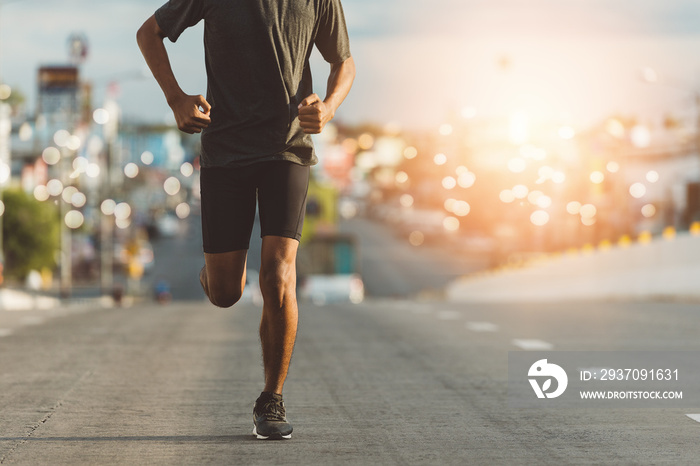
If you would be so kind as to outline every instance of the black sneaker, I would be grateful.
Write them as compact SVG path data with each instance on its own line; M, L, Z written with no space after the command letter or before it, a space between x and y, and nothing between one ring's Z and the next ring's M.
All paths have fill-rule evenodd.
M256 401L253 412L253 417L254 427L253 434L259 439L287 439L291 438L292 426L286 419L286 412L282 396L277 394L266 392L262 392L260 396Z

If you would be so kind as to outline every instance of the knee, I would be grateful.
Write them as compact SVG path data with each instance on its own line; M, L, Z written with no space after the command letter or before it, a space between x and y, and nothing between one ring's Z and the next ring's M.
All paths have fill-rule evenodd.
M211 303L218 307L227 308L232 306L239 301L242 295L242 290L228 289L222 290L210 289L208 296Z
M260 286L264 299L269 300L277 300L282 301L287 294L295 289L295 270L294 263L289 264L285 262L281 261L266 267L262 268L260 275Z

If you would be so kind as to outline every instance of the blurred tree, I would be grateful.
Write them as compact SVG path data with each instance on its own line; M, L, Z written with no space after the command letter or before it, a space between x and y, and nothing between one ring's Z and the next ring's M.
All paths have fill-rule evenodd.
M3 215L3 245L5 256L5 276L23 280L31 270L40 270L45 267L53 268L56 264L55 257L60 244L60 214L58 209L53 203L37 201L34 197L17 188L13 188L3 191L3 199L5 206L5 211Z
M17 87L12 87L11 93L9 97L2 101L2 102L10 105L12 115L15 116L24 112L25 108L26 98L25 94Z

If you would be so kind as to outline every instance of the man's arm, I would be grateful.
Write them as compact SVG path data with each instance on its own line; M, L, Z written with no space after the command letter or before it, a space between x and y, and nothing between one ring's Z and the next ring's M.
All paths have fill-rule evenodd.
M157 23L155 16L151 16L140 28L137 33L137 43L150 69L161 88L173 112L179 129L189 134L199 133L210 124L209 114L211 107L202 95L187 95L180 87L173 73L163 40L166 35Z
M313 134L320 133L326 124L334 117L335 113L348 94L352 86L355 76L355 66L353 58L351 57L338 64L332 64L327 86L326 98L322 101L317 94L312 94L304 99L299 106L299 115L300 125L304 132L308 134Z

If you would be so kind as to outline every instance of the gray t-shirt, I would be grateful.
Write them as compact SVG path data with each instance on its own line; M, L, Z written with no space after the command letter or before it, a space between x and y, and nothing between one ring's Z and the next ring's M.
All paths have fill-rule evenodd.
M314 43L328 63L339 63L350 57L348 36L340 0L170 0L155 12L156 22L173 43L185 29L205 19L204 37L205 59L208 82L207 100L212 106L211 123L202 133L202 167L239 166L270 160L287 160L303 165L314 165L317 161L310 135L303 133L298 120L298 104L313 92L309 59Z

